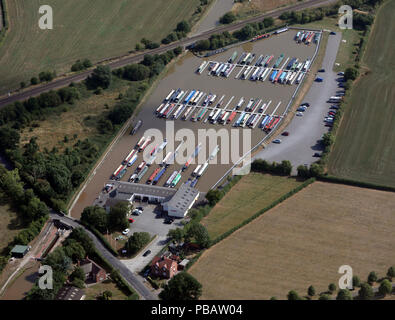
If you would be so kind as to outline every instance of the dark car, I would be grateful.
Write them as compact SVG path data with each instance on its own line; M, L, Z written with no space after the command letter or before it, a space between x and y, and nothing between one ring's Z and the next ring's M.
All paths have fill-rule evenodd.
M166 223L164 224L172 224L174 221L174 219L169 217L167 217L164 222Z
M289 136L289 132L286 131L282 133L282 136Z
M325 69L321 69L319 70L317 71L319 72L325 72Z
M320 157L322 156L318 153L314 153L313 157Z
M145 257L149 255L150 253L151 255L151 250L147 250L143 255Z
M144 211L144 208L140 206L135 209L137 209L141 211Z
M306 107L310 107L310 104L308 103L304 103L300 105L301 107L306 106Z
M330 31L330 35L336 35L336 32L332 31L331 33Z

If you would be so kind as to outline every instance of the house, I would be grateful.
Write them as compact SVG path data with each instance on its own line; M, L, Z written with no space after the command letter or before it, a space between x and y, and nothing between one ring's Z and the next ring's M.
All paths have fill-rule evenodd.
M59 291L56 297L56 300L75 300L73 301L84 300L85 298L85 293L83 290L73 286L63 286Z
M11 256L15 258L23 258L27 253L30 249L29 246L17 245L11 250Z
M151 274L152 274L161 278L171 279L176 273L178 268L178 265L176 261L164 256L160 257L156 256L153 260L151 266Z
M107 279L107 274L105 270L99 266L94 262L88 258L79 261L78 265L81 267L85 274L85 282L95 283L103 281Z

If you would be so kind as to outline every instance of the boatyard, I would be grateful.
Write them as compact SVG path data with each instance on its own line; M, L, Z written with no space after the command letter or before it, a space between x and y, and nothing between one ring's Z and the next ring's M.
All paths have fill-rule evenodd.
M297 78L307 73L317 48L316 41L302 45L295 40L298 31L288 29L287 32L257 39L232 48L219 54L202 59L188 53L172 66L142 107L135 121L109 152L95 171L94 175L82 191L78 200L72 208L72 215L78 217L83 208L92 204L106 185L118 181L153 185L158 187L177 188L186 183L202 192L206 192L218 182L237 161L253 147L259 144L280 125L281 121L287 114L291 99L298 87ZM231 71L228 77L207 75L208 70L214 61L222 61ZM248 79L242 80L235 76L248 66L253 67ZM269 79L273 72L282 70L286 75L274 82ZM194 141L184 142L185 134L177 135L180 130L190 130ZM265 80L250 80L251 74L266 73ZM164 135L159 139L149 134L148 129L157 129ZM222 135L227 136L229 146L223 147ZM295 73L292 84L286 82L287 76ZM206 67L202 73L196 72L203 63ZM243 55L245 60L249 65L238 63ZM236 148L237 158L231 155L236 151L231 148ZM250 141L245 145L245 136Z

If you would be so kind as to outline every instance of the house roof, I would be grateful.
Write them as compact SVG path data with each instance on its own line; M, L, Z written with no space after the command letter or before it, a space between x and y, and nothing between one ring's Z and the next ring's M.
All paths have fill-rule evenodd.
M59 291L56 297L57 300L83 300L85 297L85 293L83 290L73 286L63 286Z
M96 263L89 259L84 259L80 261L80 266L85 273L85 274L90 273L92 273L97 274L102 268L96 264Z
M171 259L164 257L160 257L156 256L153 260L152 262L152 266L156 266L155 265L160 269L163 269L170 270L172 266L177 267L177 262Z
M20 245L16 245L11 251L11 253L18 253L22 254L26 253L27 250L28 252L28 246Z

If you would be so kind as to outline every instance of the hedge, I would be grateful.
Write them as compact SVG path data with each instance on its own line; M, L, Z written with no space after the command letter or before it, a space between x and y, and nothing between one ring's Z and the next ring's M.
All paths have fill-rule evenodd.
M271 209L279 204L293 195L306 187L312 183L316 181L316 179L314 178L310 178L297 187L292 190L286 194L282 196L270 204L270 205L259 211L252 216L243 221L242 223L235 227L229 230L215 239L211 242L210 247L221 241L232 234L233 233L244 226L257 218L267 211Z
M0 29L0 45L3 39L4 39L9 26L8 21L7 11L6 4L5 0L0 0L1 11L0 13L2 17L3 24Z
M79 223L92 232L106 248L108 250L116 257L118 256L118 252L114 250L114 249L103 235L102 233L92 226L83 221L79 221Z
M343 178L339 178L334 176L326 175L328 176L319 176L316 178L320 181L333 183L342 184L359 187L373 189L384 191L386 191L395 192L395 187L387 186L371 183L363 182L355 180Z

